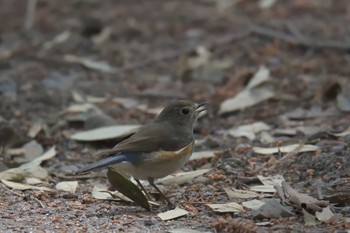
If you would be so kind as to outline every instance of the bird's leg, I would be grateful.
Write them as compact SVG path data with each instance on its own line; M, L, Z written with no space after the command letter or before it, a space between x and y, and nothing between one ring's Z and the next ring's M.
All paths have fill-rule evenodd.
M154 179L150 178L148 180L149 182L159 193L166 201L168 205L168 206L175 207L172 203L162 192L154 183Z
M149 195L145 188L144 187L139 180L134 178L134 179L140 187L145 194L148 200L151 200Z

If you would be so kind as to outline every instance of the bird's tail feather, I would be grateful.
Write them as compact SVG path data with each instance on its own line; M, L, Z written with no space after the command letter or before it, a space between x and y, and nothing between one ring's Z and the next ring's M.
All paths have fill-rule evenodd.
M96 170L97 169L102 168L125 161L125 157L121 155L116 155L118 156L111 156L100 160L96 162L86 166L81 169L80 168L77 172L76 170L76 174L79 174L88 172L92 170Z

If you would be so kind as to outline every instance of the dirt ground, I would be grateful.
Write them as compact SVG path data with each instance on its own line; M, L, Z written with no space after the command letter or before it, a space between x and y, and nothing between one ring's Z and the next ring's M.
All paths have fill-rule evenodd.
M0 133L0 145L16 148L29 140L28 132L35 123L42 122L48 128L34 136L45 151L55 145L58 155L42 164L49 172L43 184L53 189L59 181L78 180L79 185L75 193L32 190L16 190L0 184L0 232L166 232L172 229L191 229L203 232L346 232L350 230L349 190L350 135L334 136L328 132L342 132L349 127L350 113L339 107L339 93L350 87L350 26L350 2L345 0L293 0L277 1L269 7L262 6L265 1L221 0L183 1L156 0L150 1L75 0L67 1L38 1L32 27L25 31L27 0L0 1L0 123L11 128L20 139L13 141L10 133ZM190 213L185 216L164 222L156 215L164 210L155 206L150 212L132 203L94 199L90 194L95 183L108 184L102 174L89 179L76 178L64 174L94 160L93 154L99 149L111 147L116 142L82 143L68 138L72 134L84 130L84 124L68 122L64 110L78 99L72 93L96 97L95 105L105 113L114 118L117 124L144 124L154 119L155 115L134 107L142 104L150 108L161 107L175 99L186 99L198 102L208 101L210 107L207 115L197 121L195 135L199 142L194 151L219 151L214 158L191 161L184 166L184 172L206 167L212 168L200 182L189 182L182 185L160 186L173 202ZM228 188L242 189L257 181L256 175L271 176L281 174L294 189L314 197L319 197L321 186L323 197L331 202L335 215L331 220L307 225L301 209L293 207L291 216L257 218L250 210L234 213L218 213L205 205L209 203L226 203L232 201L224 190ZM261 65L269 69L274 97L241 110L218 114L221 102L240 93ZM254 139L230 136L226 130L261 120L272 127L268 131L276 140L264 143L260 134ZM272 147L293 143L317 145L319 150L288 155L288 159L277 163L284 155L278 154L263 155L253 152L252 147ZM199 60L204 56L198 46L210 54L210 61L220 61L225 68L203 69L199 71L189 60L193 58ZM69 59L69 55L107 63L109 67L91 67ZM283 132L277 129L289 129L291 125L311 129ZM344 193L341 205L337 196L339 192ZM17 165L4 159L5 165L12 167ZM122 100L117 97L132 100L130 106ZM239 203L245 200L235 199Z

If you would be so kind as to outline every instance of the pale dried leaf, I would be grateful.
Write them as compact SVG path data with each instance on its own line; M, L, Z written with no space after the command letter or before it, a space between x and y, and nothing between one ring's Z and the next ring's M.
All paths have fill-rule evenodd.
M346 136L350 134L350 127L348 128L344 131L339 133L328 133L337 137L342 137Z
M0 172L0 179L3 180L20 180L27 176L29 174L24 169L16 168L13 168Z
M48 171L44 168L40 166L34 166L32 167L23 168L25 169L23 170L29 174L25 176L27 177L34 177L39 179L43 179L47 177L48 175Z
M178 208L161 213L160 213L157 215L160 219L164 221L173 219L178 218L184 216L188 214L188 211L185 210L177 207Z
M43 181L35 177L26 177L25 179L25 183L30 185L34 185L38 184L43 183Z
M270 126L263 122L255 122L255 123L244 125L239 126L228 131L228 134L234 137L246 137L250 140L254 140L256 136L255 134L262 131L271 129L270 128Z
M259 179L262 184L267 185L281 185L283 181L285 181L284 177L282 176L284 175L280 175L278 174L274 176L263 177L265 176L257 175L258 180Z
M317 225L316 221L316 217L308 212L308 211L303 208L302 211L305 224L305 225L309 226L313 226Z
M216 212L220 212L224 213L228 212L237 213L243 211L245 211L244 210L243 206L235 202L229 202L231 203L219 204L205 204L214 210Z
M221 103L219 111L219 114L223 114L226 113L243 109L254 105L269 99L275 96L275 93L271 90L265 87L255 87L257 88L249 89L245 89L241 92L236 95L235 97L227 99L223 102Z
M104 62L100 61L96 61L85 58L72 55L65 55L63 59L68 62L74 63L78 63L89 69L103 72L108 73L114 73L117 71L116 68L115 68Z
M192 161L192 160L205 159L215 157L215 154L219 152L216 151L199 151L201 152L196 152L192 153L192 154L189 160Z
M55 190L50 188L44 187L34 186L32 185L19 183L6 180L1 180L2 183L9 187L13 189L20 190L27 190L31 189L45 191L55 191Z
M74 90L71 92L73 100L78 103L82 103L85 102L85 98L79 93L76 91Z
M62 181L64 182L60 182L56 184L55 188L59 190L66 191L71 193L75 193L78 186L78 181Z
M230 189L225 189L225 191L229 197L230 198L235 199L233 198L246 199L255 198L259 196L260 196L260 194L256 192L248 190L239 190L237 189L234 188Z
M90 109L93 109L98 108L96 106L90 103L84 103L80 104L74 104L70 106L64 111L65 113L80 112L85 112Z
M253 147L253 151L256 153L261 154L265 154L284 153L289 153L293 151L294 151L300 147L300 144L292 144L294 145L290 145L279 147L265 148L257 147ZM299 153L305 152L316 151L320 149L318 146L311 145L307 144L305 144L299 150L298 149Z
M36 122L38 123L33 124L28 133L28 136L32 138L35 138L38 134L43 128L43 124L40 122Z
M259 200L255 199L254 200L246 201L247 202L242 202L242 206L246 208L248 208L254 210L258 209L264 205L265 205L265 203Z
M262 9L267 9L273 6L276 2L276 0L260 0L259 3L259 7Z
M260 66L258 70L254 75L250 81L249 82L246 88L249 89L251 89L257 87L262 84L271 80L270 77L270 71L264 66Z
M109 26L108 26L104 28L99 34L92 37L92 40L94 44L99 45L103 44L105 41L109 39L112 33L112 28Z
M179 184L183 184L187 182L191 181L195 178L204 174L211 170L212 169L202 169L200 170L193 171L187 172L182 172L172 175L167 176L161 179L157 180L157 183L161 183L165 185Z
M55 146L54 146L51 148L46 152L42 155L27 163L21 165L19 168L23 168L25 169L27 168L38 167L41 163L42 162L49 159L53 158L56 154Z
M190 229L184 228L180 228L178 229L172 229L166 230L166 233L212 233L209 231L201 231Z
M71 138L71 139L79 141L92 141L107 140L116 138L121 137L125 135L135 133L140 127L140 125L113 125L115 126L110 126L97 128L92 130L89 130L77 133L69 137Z
M71 32L69 31L63 31L52 39L53 40L48 41L43 44L43 48L46 50L50 49L54 46L58 44L64 43L66 41L71 37Z
M109 191L106 186L100 185L95 185L93 188L92 192L92 196L97 199L102 200L114 200L119 201L121 200L131 202L133 201L131 200L122 194L116 191L114 192Z
M94 104L103 103L107 101L108 100L104 97L88 96L86 96L86 102Z
M254 185L256 186L251 186L250 189L252 191L264 193L275 193L276 191L276 190L273 185Z
M330 220L334 215L334 214L330 208L330 206L326 206L328 207L323 208L321 212L316 212L315 214L317 219L322 222L326 222Z

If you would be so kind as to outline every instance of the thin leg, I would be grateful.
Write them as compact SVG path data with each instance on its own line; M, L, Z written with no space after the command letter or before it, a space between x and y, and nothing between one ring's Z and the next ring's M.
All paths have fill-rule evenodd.
M172 203L161 191L154 183L154 179L150 179L152 178L148 179L149 183L158 191L161 196L165 199L169 206L174 207L174 205Z
M148 200L151 200L149 194L148 193L139 180L134 178L134 179L140 187L145 194Z

